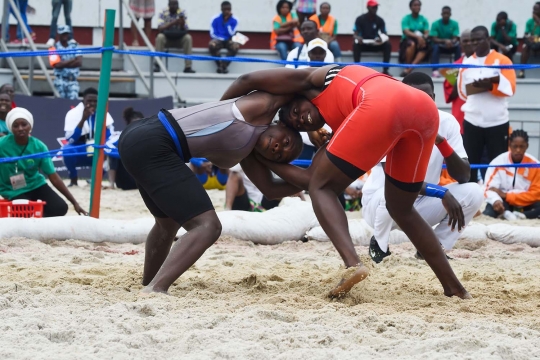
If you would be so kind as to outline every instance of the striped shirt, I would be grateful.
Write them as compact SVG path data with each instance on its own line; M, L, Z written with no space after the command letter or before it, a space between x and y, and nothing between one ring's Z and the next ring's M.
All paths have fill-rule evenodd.
M159 15L158 23L158 27L167 24L176 20L180 18L180 17L184 17L186 20L185 27L186 31L188 29L187 16L186 11L179 8L175 14L170 13L170 12L169 8L165 8ZM175 27L172 28L176 28L176 25Z
M316 13L316 0L298 0L298 4L297 9L298 12L307 13L309 14Z

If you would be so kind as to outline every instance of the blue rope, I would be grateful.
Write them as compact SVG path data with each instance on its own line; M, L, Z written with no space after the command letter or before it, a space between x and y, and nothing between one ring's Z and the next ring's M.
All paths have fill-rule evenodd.
M21 51L0 53L0 58L7 58L30 57L44 56L55 55L63 55L72 54L77 55L92 54L101 53L105 51L112 51L116 48L112 47L103 48L101 47L93 47L91 48L72 49L60 50L49 50L27 51Z

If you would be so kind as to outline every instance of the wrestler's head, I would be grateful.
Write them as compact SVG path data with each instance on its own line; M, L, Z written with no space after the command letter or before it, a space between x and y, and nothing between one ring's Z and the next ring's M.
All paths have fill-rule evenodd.
M269 160L282 163L289 163L299 156L303 148L303 143L300 134L296 131L279 122L278 124L273 124L268 127L268 129L261 134L256 144L255 149L259 154Z
M313 131L322 128L325 122L318 110L317 107L304 97L302 96L296 96L289 104L282 106L279 112L279 119L288 126L299 131Z
M428 95L435 101L434 85L431 77L425 73L417 72L413 72L403 78L402 82L405 84L424 92Z

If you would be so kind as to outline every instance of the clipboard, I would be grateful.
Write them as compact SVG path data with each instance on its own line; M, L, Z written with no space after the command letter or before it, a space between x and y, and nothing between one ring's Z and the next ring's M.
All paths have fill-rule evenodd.
M474 87L472 83L465 85L466 91L467 96L481 93L490 91L490 90L482 88ZM499 78L499 76L495 76L495 77L486 78L490 80Z

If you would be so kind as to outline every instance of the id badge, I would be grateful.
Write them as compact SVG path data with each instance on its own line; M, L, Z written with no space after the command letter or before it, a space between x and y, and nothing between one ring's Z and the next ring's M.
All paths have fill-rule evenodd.
M24 188L27 186L24 174L17 174L10 177L10 180L13 190L16 190Z
M93 156L94 149L93 144L94 146L94 140L88 140L86 143L87 147L86 148L86 152L89 153L93 153L86 156L91 157Z

